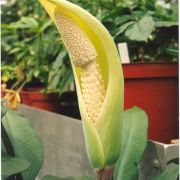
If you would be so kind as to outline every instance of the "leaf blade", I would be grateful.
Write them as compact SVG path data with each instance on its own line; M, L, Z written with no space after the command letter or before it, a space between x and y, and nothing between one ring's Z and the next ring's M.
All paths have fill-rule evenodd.
M29 167L31 163L28 161L23 159L15 158L10 157L9 155L4 152L2 152L1 168L2 172L2 176L8 176L6 177L13 175L24 171L29 168Z
M154 29L154 21L152 17L150 16L144 16L143 18L132 25L132 27L127 29L125 33L125 37L126 35L130 40L143 41L147 41L149 36L152 32Z
M143 154L145 148L147 143L147 128L148 124L147 117L146 113L141 109L137 107L135 107L125 111L123 117L123 128L122 149L121 154L117 162L115 167L114 178L120 180L125 180L123 179L130 180L134 180L138 178L137 175L138 175L137 166L138 162Z
M43 148L40 140L32 126L28 119L24 117L19 113L15 111L9 110L6 115L3 119L2 122L9 137L13 147L15 155L15 157L19 158L24 159L30 162L31 164L30 168L22 173L23 178L27 180L31 180L35 178L41 167L43 162Z
M152 179L154 180L171 180L169 179L173 180L177 180L179 173L179 165L173 163L171 164L170 164L166 170L164 172L157 176Z

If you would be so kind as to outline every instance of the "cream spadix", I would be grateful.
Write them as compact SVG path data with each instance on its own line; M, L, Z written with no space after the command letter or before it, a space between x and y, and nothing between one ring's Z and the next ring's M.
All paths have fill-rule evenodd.
M47 11L52 19L55 23L59 31L70 56L72 66L74 75L78 97L78 101L83 124L84 135L89 159L94 168L102 168L113 165L117 160L120 153L121 143L121 128L123 104L124 88L122 71L118 53L115 45L110 35L103 25L94 17L89 13L80 7L65 0L40 0L41 3Z

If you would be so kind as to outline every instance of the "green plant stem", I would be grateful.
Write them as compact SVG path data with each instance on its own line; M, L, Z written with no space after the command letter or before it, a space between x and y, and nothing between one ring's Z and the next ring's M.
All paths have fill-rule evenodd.
M98 170L96 170L96 174L97 180L113 180L113 173L114 167L108 167Z

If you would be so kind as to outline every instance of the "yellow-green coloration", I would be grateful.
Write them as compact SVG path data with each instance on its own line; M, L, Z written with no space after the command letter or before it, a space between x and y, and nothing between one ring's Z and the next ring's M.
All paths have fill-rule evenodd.
M103 25L94 17L86 11L78 6L71 3L65 0L40 0L41 3L47 11L50 16L55 23L59 31L70 56L72 66L74 75L78 97L79 106L81 114L86 145L89 159L94 168L103 168L115 164L119 156L121 148L121 133L124 89L123 76L118 53L115 45L110 35Z

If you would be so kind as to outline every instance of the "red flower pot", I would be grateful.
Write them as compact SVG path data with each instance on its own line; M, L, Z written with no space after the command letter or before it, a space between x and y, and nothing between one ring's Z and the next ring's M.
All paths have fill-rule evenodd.
M44 93L40 92L41 88L28 88L26 89L25 89L20 92L21 102L23 104L24 104L38 108L53 112L58 112L58 98L57 94L52 93L50 94L42 94Z
M149 128L148 132L149 138L155 140L166 143L169 143L171 139L178 137L178 63L138 63L136 64L123 64L123 69L125 81L125 109L129 108L133 106L139 106L147 112L149 119Z

